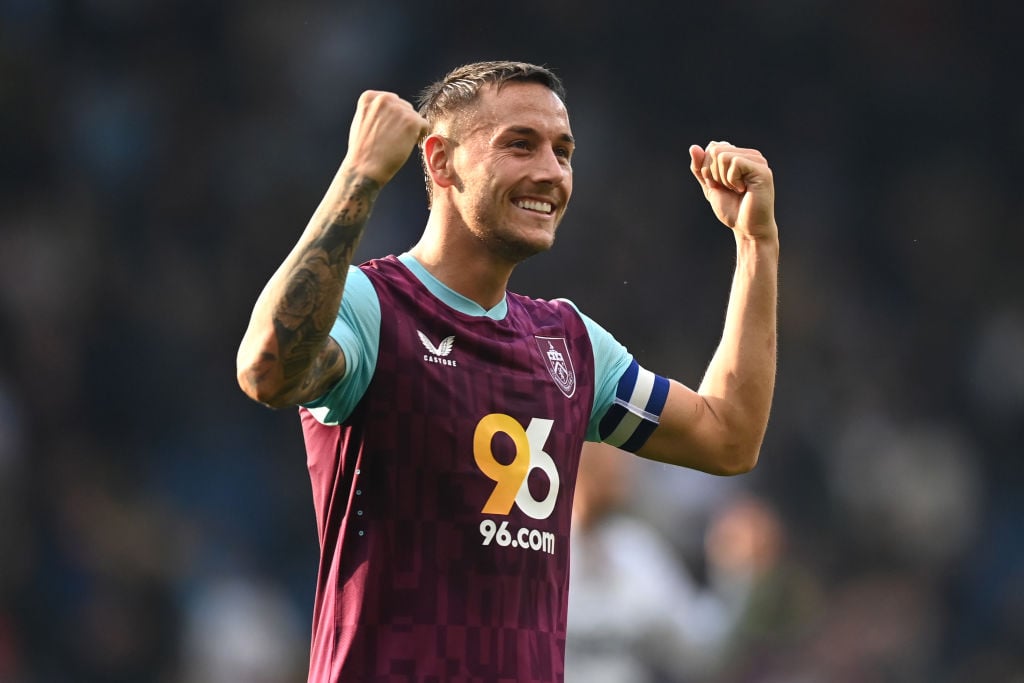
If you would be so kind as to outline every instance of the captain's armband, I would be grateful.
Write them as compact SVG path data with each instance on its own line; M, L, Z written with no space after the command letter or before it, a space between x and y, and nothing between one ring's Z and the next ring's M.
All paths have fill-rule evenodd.
M634 359L620 379L617 386L614 401L599 423L598 432L602 441L626 451L635 452L642 447L658 425L668 394L669 382L666 378L644 369Z

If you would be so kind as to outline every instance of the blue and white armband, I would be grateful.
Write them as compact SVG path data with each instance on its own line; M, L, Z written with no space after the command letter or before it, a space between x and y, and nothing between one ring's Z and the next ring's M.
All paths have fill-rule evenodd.
M634 359L618 382L614 401L599 423L598 432L602 441L626 451L635 452L642 447L658 425L668 394L669 382L666 378L644 369Z

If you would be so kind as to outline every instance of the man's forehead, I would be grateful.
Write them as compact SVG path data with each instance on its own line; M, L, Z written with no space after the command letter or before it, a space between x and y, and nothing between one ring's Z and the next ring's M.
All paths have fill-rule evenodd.
M495 84L488 84L482 88L477 99L457 114L454 123L468 133L484 130L490 131L498 129L516 127L536 127L542 124L545 128L552 127L560 128L560 133L569 133L569 121L566 107L557 94L542 84L530 82L507 82L499 86Z

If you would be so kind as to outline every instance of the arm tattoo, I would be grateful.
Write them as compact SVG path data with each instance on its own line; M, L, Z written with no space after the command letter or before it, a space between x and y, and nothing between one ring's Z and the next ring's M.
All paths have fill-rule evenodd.
M324 345L336 317L348 269L380 188L377 182L364 177L350 175L345 178L341 198L317 227L318 233L299 255L298 261L287 276L284 295L273 311L273 321L284 382L282 393L289 393L298 389L306 396L313 390L322 391L333 377L331 371L341 363L341 352L334 344Z

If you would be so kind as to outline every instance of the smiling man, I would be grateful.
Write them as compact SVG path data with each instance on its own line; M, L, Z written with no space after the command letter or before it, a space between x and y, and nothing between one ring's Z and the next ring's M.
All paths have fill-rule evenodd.
M560 79L543 67L517 62L484 62L459 67L424 91L419 111L393 93L367 91L358 102L343 163L299 241L259 297L238 354L238 381L248 396L272 407L300 405L321 548L314 615L309 682L367 681L548 683L563 680L571 507L581 447L585 440L605 442L641 456L722 475L745 472L755 465L768 420L774 384L778 245L772 173L759 152L722 143L690 147L691 169L718 219L734 231L738 261L721 341L698 391L643 368L612 335L565 300L533 300L505 290L516 264L551 247L571 197L574 142ZM419 143L431 210L422 238L408 253L350 265L379 191L403 165Z

